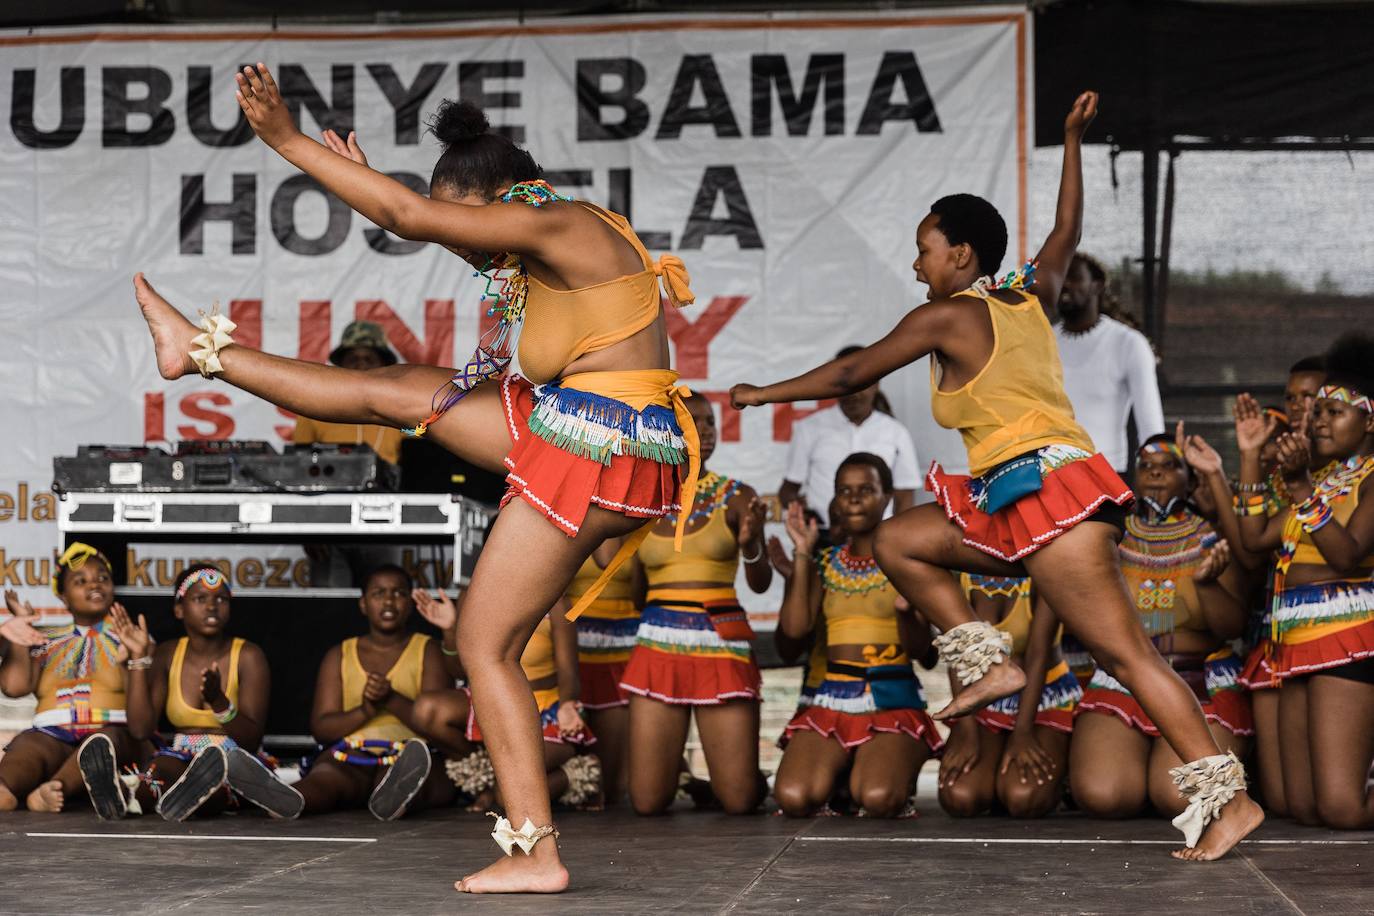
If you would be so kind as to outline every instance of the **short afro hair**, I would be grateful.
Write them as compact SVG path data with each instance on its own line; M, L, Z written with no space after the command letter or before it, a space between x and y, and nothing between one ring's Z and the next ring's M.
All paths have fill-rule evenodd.
M940 198L931 206L931 213L937 216L937 226L945 236L950 245L968 244L973 250L981 275L996 275L1006 254L1008 239L1006 223L995 207L985 199L972 194L956 194Z
M851 454L844 459L836 470L836 478L837 482L841 470L846 467L855 466L872 467L878 475L883 492L890 494L894 489L894 480L892 472L886 461L877 455L867 452L857 452Z
M1374 337L1366 333L1352 331L1340 336L1327 352L1324 359L1326 370L1325 384L1353 389L1366 396L1374 397Z
M1314 355L1305 357L1299 360L1292 365L1289 370L1289 375L1304 373L1314 373L1321 374L1326 372L1326 364L1325 357L1321 355Z

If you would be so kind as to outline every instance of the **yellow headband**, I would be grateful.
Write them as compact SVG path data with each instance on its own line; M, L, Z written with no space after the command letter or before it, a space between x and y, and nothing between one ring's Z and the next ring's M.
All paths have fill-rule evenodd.
M96 548L82 542L72 542L56 562L56 569L52 578L52 589L54 594L60 596L60 584L63 568L74 571L83 567L91 557L96 557L106 565L107 569L112 569L112 565L106 556Z

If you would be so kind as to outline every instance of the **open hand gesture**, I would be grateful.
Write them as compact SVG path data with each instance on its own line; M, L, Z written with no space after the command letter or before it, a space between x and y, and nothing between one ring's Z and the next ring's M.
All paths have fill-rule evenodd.
M32 647L44 645L49 640L33 626L30 618L37 618L37 613L28 601L20 602L16 592L11 589L5 591L6 608L13 617L0 625L0 637L17 646Z
M147 657L152 651L154 643L149 633L145 616L140 614L137 626L133 623L129 614L122 604L117 602L112 605L110 615L112 628L117 639L126 650L130 659L139 659Z
M201 690L202 702L204 706L213 709L227 707L229 701L223 690L222 677L217 660L202 671Z
M1080 138L1097 113L1099 97L1096 91L1086 91L1079 95L1075 101L1065 121L1065 133L1066 137Z
M1179 421L1176 428L1176 444L1182 452L1188 465L1201 475L1222 473L1222 459L1218 452L1200 435L1185 435L1184 421Z
M1256 400L1249 393L1241 393L1237 398L1234 411L1237 445L1242 452L1258 452L1269 440L1277 428L1278 420L1264 412Z
M1231 560L1231 550L1228 542L1222 538L1205 556L1193 574L1193 578L1196 583L1201 584L1212 582L1219 578L1229 565Z
M793 543L795 551L800 554L809 555L813 553L819 540L819 525L815 518L806 518L804 506L801 500L795 500L789 506L785 520L786 530Z
M755 495L740 515L737 539L739 547L744 548L753 543L763 531L767 516L767 506L764 500Z
M412 591L412 598L422 617L440 630L447 631L456 626L458 613L455 605L444 590L439 590L434 596L424 589L417 588Z
M246 66L236 74L237 91L236 97L250 125L257 136L275 150L279 148L300 133L268 68L261 61L256 67Z
M345 141L334 129L326 129L321 135L325 146L334 152L364 166L368 166L368 160L358 144L355 131L350 131Z

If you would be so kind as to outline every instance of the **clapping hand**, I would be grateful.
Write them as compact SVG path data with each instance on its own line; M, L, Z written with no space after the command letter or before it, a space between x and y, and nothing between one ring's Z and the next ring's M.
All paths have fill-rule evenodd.
M789 505L785 519L786 530L793 543L795 551L808 556L814 552L819 541L819 525L815 518L807 518L802 500L796 500Z
M237 91L236 97L250 125L258 137L274 149L278 149L300 133L268 68L262 62L255 67L246 66L236 74Z
M373 673L368 673L367 680L363 693L363 697L365 701L374 705L379 705L385 702L392 692L392 686L388 678L384 675Z
M458 615L456 606L443 589L439 590L435 596L424 589L417 588L412 591L412 597L417 609L423 618L442 631L448 631L456 625Z
M737 539L738 545L742 548L746 548L755 541L762 532L767 519L767 506L764 500L755 495L750 501L747 507L740 517Z
M1276 418L1264 412L1256 400L1249 393L1241 393L1237 398L1234 410L1235 429L1238 448L1243 452L1258 452L1273 435L1279 422Z
M1187 464L1200 475L1220 474L1223 466L1221 456L1204 438L1198 435L1185 435L1184 421L1179 421L1176 428L1176 444L1182 453Z
M110 614L111 624L115 637L127 652L130 659L139 659L147 657L152 651L154 643L149 633L145 616L140 614L137 626L133 623L130 616L122 604L117 602L112 605Z
M0 625L0 636L14 645L26 647L34 647L46 644L47 638L33 626L30 618L37 618L37 612L27 600L21 603L16 592L11 589L5 591L6 608L13 617Z
M326 129L321 135L325 146L332 151L361 165L368 166L368 159L358 144L355 131L350 131L345 139L340 137L338 133L332 129Z
M1201 584L1212 582L1219 578L1229 565L1231 560L1231 553L1229 542L1223 539L1217 542L1210 551L1206 553L1202 561L1194 571L1193 578L1196 583Z
M226 709L230 702L223 689L221 673L217 662L213 662L202 672L201 687L202 705L208 708L217 710Z

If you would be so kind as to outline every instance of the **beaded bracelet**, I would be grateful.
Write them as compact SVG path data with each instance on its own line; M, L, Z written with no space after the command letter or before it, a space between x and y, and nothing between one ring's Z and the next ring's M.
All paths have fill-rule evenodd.
M222 713L214 713L214 717L219 724L226 725L236 717L238 712L236 705L231 700L227 709Z
M1238 505L1234 507L1235 514L1240 517L1254 517L1268 514L1268 508L1263 504L1258 505L1242 506Z
M139 658L131 658L127 660L126 667L130 670L138 670L147 669L152 666L153 660L151 656L147 656Z
M1266 482L1262 481L1255 483L1247 483L1236 481L1233 484L1233 489L1240 493L1249 494L1264 494L1267 490L1268 486Z
M1317 496L1313 496L1295 508L1295 513L1304 530L1310 534L1320 529L1333 520L1334 514L1330 507L1324 500Z
M451 657L457 657L460 653L458 649L450 650L441 643L440 648L443 655Z

